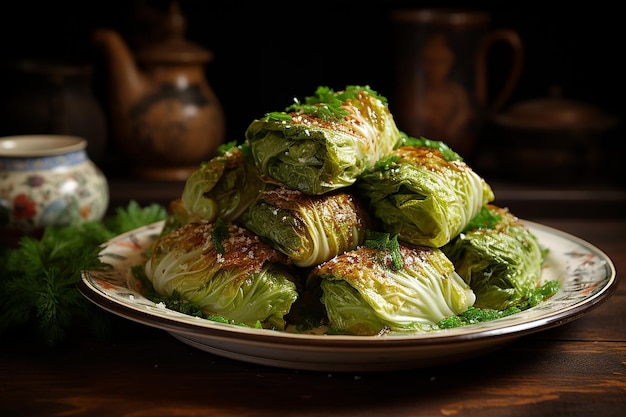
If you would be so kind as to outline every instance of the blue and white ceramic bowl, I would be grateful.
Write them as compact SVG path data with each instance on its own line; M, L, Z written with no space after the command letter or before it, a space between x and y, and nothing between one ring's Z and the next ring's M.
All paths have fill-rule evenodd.
M5 235L12 235L16 236L35 233L49 226L67 226L91 220L99 220L103 218L107 210L109 202L109 188L107 179L100 169L90 160L86 152L87 140L73 136L44 134L10 136L0 138L0 227Z

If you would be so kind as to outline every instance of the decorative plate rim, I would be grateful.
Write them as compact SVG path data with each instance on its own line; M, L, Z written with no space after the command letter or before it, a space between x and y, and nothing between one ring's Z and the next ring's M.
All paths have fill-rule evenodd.
M132 284L130 266L141 263L143 251L158 235L163 225L163 221L144 226L120 235L103 244L99 257L113 267L106 271L81 271L81 279L78 284L79 291L90 301L109 312L136 322L164 330L183 342L225 356L234 354L237 360L243 358L236 352L225 353L217 347L228 343L251 345L282 346L306 352L313 349L333 351L338 350L375 351L379 349L395 349L418 350L435 346L499 344L522 336L565 324L574 320L603 303L615 292L617 285L615 266L610 258L600 249L588 242L571 234L532 221L522 220L538 238L543 247L548 249L544 279L558 279L562 288L550 299L528 310L493 321L449 329L403 335L377 336L319 335L250 328L217 322L190 316L159 306L141 295ZM273 358L255 359L244 354L243 360L260 363L281 360Z

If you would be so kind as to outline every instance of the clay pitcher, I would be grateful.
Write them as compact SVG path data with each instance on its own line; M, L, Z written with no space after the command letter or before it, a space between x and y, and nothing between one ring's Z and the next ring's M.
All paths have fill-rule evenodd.
M160 180L185 180L201 162L213 156L217 148L225 140L225 124L223 110L217 97L205 78L204 65L212 59L211 52L184 39L185 21L181 14L177 2L173 2L166 20L165 40L138 51L134 55L119 33L110 29L97 29L94 33L93 41L104 49L108 66L110 114L114 140L121 155L128 160L132 173L145 178Z
M436 9L417 9L413 10L397 10L392 13L395 41L396 75L396 96L394 102L397 108L391 109L397 117L398 126L412 136L425 136L433 140L444 141L465 158L471 159L486 120L498 112L509 98L519 80L523 63L523 46L519 34L510 28L490 29L490 13L472 10ZM497 44L511 52L497 62L489 57ZM489 91L489 81L494 74L496 79L504 79L501 85L492 85L494 91Z

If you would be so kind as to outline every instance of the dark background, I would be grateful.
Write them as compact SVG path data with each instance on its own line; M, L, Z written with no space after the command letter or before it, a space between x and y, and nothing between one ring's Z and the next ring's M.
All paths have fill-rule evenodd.
M525 64L520 81L508 103L547 96L550 86L560 86L564 97L594 105L623 121L624 114L624 76L626 67L623 57L624 21L622 15L606 1L587 2L577 8L566 2L490 1L460 2L393 1L237 2L181 0L181 8L187 20L186 38L212 51L215 59L206 66L206 77L224 107L228 140L240 140L249 122L269 111L281 110L296 97L310 96L318 85L326 85L338 90L349 84L369 85L388 98L393 113L394 77L392 33L389 12L395 9L434 7L461 7L489 11L492 15L492 28L505 27L518 31L525 45ZM91 42L90 35L94 28L102 26L117 29L134 48L150 37L154 22L167 10L168 2L163 0L23 1L4 2L0 14L0 48L2 60L25 59L41 59L94 64L94 93L107 112L106 77L102 53ZM601 146L615 147L624 138L621 123ZM622 169L608 172L603 179L612 182ZM499 74L496 66L492 71L492 82L497 83ZM115 154L115 146L109 140L109 152Z

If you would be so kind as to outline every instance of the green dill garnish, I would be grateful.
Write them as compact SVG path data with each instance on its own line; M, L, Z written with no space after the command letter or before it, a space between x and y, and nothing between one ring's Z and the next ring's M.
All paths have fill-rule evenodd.
M391 270L397 271L403 268L403 260L397 233L392 236L388 233L367 230L364 246L375 249L389 252L392 261L391 266Z
M99 270L107 267L99 259L100 245L118 235L136 228L164 219L167 213L164 207L155 204L142 208L133 200L124 208L118 208L115 214L102 221L90 221L77 225L62 227L47 227L41 237L23 236L15 247L0 247L0 290L3 300L0 304L0 335L11 331L22 330L51 347L66 341L72 332L81 333L87 326L96 336L103 337L109 333L109 316L102 310L96 307L80 294L76 286L80 280L82 270Z
M218 218L215 224L212 234L212 238L213 244L217 252L222 255L226 252L222 244L223 240L229 237L229 232L228 227L221 218Z

